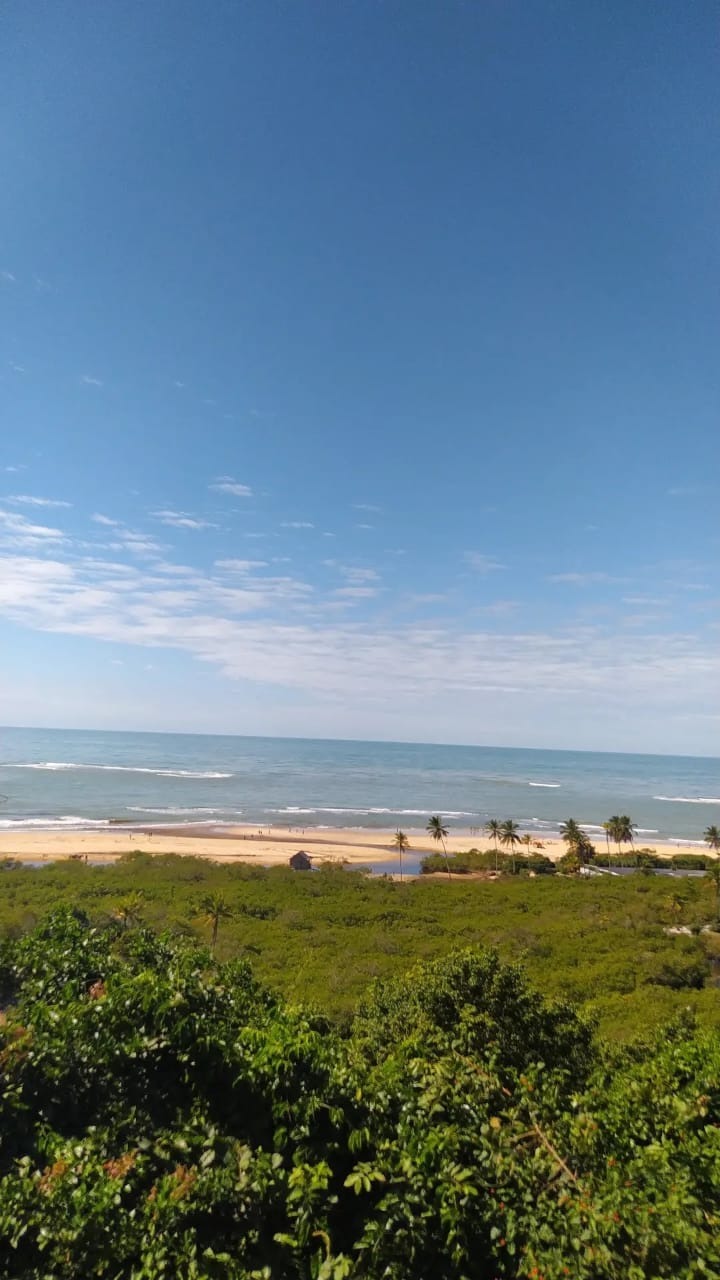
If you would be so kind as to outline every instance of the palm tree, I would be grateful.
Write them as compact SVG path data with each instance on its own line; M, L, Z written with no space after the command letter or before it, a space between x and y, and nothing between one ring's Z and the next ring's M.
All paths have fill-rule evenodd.
M444 826L440 815L432 815L427 824L427 831L436 842L442 843L448 877L451 875L445 842L448 835L448 829Z
M500 835L500 843L506 848L510 848L512 863L512 872L515 873L515 846L522 841L520 837L518 824L511 819L507 819L501 824Z
M610 828L612 819L601 824L605 832L608 862L608 866L610 866L610 837L611 833Z
M703 839L710 849L716 852L720 851L720 828L715 825L711 825L704 831Z
M205 923L212 928L212 934L211 945L213 952L215 951L220 921L232 918L234 912L222 894L214 893L205 896L201 902L200 909Z
M632 847L634 844L635 826L629 816L625 815L621 815L618 820L620 825L619 834L619 841L622 843L628 842Z
M570 818L560 825L560 832L561 838L565 841L570 849L576 849L581 843L584 837L584 833L574 819Z
M489 837L493 839L495 855L495 871L498 872L498 840L501 833L501 823L495 819L491 819L486 823L485 830Z
M575 853L582 864L586 864L592 861L596 851L586 832L580 827L574 819L569 819L561 824L560 831L562 839L567 843L569 852Z
M603 824L605 828L608 837L614 841L617 847L618 856L621 852L620 845L620 833L622 828L620 816L614 815Z
M116 907L114 911L115 918L120 921L124 929L128 929L133 924L138 924L141 918L143 899L141 892L133 892L125 897Z
M403 880L403 854L409 847L409 839L405 833L398 829L393 839L393 846L398 850L400 862L400 879Z

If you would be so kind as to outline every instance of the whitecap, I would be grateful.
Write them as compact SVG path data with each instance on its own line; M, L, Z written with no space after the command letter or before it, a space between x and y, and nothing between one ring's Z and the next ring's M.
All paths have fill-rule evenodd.
M529 781L528 784L531 787L541 788L556 789L560 788L562 784L554 783L550 783L533 781Z
M720 804L720 797L697 797L669 796L657 795L652 798L658 801L662 801L676 803L703 804Z
M60 815L62 816L0 819L0 829L15 830L36 828L50 830L70 828L75 829L88 829L105 828L110 825L107 819L96 820L73 815Z
M163 815L174 816L200 814L224 814L228 812L227 810L210 807L199 807L147 806L127 806L127 812L157 815ZM235 810L238 814L242 813L242 810Z
M199 779L225 779L233 777L233 773L213 771L202 771L102 764L90 764L70 762L38 762L36 763L25 763L9 764L1 767L53 771L101 771L126 772L178 778Z

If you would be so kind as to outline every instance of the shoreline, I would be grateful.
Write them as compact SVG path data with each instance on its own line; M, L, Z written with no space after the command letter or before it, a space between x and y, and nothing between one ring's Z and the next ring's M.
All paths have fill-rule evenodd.
M41 863L77 857L110 862L135 849L155 855L170 854L199 857L222 863L245 862L268 866L287 865L292 854L302 849L309 853L316 864L342 861L358 866L399 861L392 844L395 832L371 829L334 828L330 829L307 828L303 831L270 829L249 831L247 827L129 826L120 825L99 828L0 830L0 859L14 857ZM717 856L703 844L678 840L674 841L637 842L637 846L667 858L679 854ZM446 840L447 853L464 852L471 848L492 850L492 842L487 838L451 833ZM443 851L426 833L407 831L410 845L404 857L412 859ZM542 849L531 850L557 861L567 850L560 837L542 839ZM602 866L605 849L598 847L598 864Z

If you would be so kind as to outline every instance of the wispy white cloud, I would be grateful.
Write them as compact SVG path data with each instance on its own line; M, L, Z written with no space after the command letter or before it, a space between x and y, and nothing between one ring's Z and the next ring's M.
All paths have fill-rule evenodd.
M94 513L91 517L92 521L103 526L112 527L118 527L122 523L101 513Z
M126 550L137 556L143 557L159 555L163 549L161 545L149 535L140 531L136 531L116 526L113 535L114 541L109 544L109 549L116 551Z
M70 508L73 504L67 501L47 498L31 495L12 495L5 500L17 504L21 504L35 507L56 508Z
M232 558L228 559L215 560L214 564L215 568L223 572L236 573L246 573L256 569L268 567L268 561L258 560L238 559Z
M368 523L358 523L353 526L359 530L370 530L374 529L374 526Z
M516 612L520 607L520 602L516 600L497 600L481 606L476 606L474 612L492 617L503 617L508 616Z
M230 476L222 476L209 485L209 489L214 491L228 494L238 497L252 497L252 490L250 486L238 482Z
M216 529L218 525L185 512L165 509L150 513L153 519L157 520L164 525L184 529L195 530Z
M62 530L32 523L19 513L0 509L0 545L24 549L33 549L66 541Z
M27 464L17 464L15 465L7 465L2 469L7 473L17 473L27 469Z
M573 719L579 703L593 716L637 718L650 706L656 716L720 713L720 655L714 634L610 632L601 627L559 626L551 630L469 629L456 621L392 626L370 621L336 624L330 614L312 623L317 597L308 584L291 578L261 575L226 585L196 569L164 587L155 563L139 566L105 563L96 556L88 560L6 553L0 558L0 614L27 627L156 649L177 649L217 667L228 678L305 691L314 701L328 699L338 706L411 713L420 701L425 717L429 706L461 708L466 716L504 712L519 722L529 708L548 707ZM373 586L347 586L335 600L338 606L366 603ZM59 531L45 530L39 540L60 536Z
M10 367L13 372L20 375L24 375L27 371L26 367L21 365L17 363L11 363Z
M336 589L333 593L334 596L350 599L371 599L376 597L379 593L378 588L372 587L352 585Z
M616 584L627 580L619 578L602 571L590 571L586 572L571 572L549 574L547 579L550 583L573 585L582 587L594 584Z
M305 521L281 521L281 527L286 528L299 530L304 529L312 529L315 527L313 523Z
M355 510L373 513L379 513L381 509L380 507L369 503L353 503L352 505Z
M651 607L665 607L669 605L670 601L668 597L661 597L646 595L630 595L622 597L622 603L633 606L642 607L646 606Z
M1 279L8 283L16 283L16 276L12 272L5 270L0 271L0 279Z
M496 557L476 551L465 551L463 557L466 564L476 572L480 574L486 574L504 569L505 567Z
M355 583L371 582L379 580L379 574L375 569L368 567L360 567L344 565L337 565L340 573L350 582Z
M85 385L99 388L104 386L104 382L96 377L88 375L81 375L80 382Z

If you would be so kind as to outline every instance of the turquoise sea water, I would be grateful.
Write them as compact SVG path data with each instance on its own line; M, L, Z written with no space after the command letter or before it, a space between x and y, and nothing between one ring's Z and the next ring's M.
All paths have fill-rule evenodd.
M701 841L705 826L720 822L720 760L713 759L457 746L192 735L21 729L0 729L0 829L105 826L112 817L140 825L245 824L253 828L349 827L423 829L430 813L442 813L451 828L469 832L492 817L516 819L525 829L551 834L566 817L574 817L600 839L599 824L614 812L628 813L639 827L638 842L682 838Z

